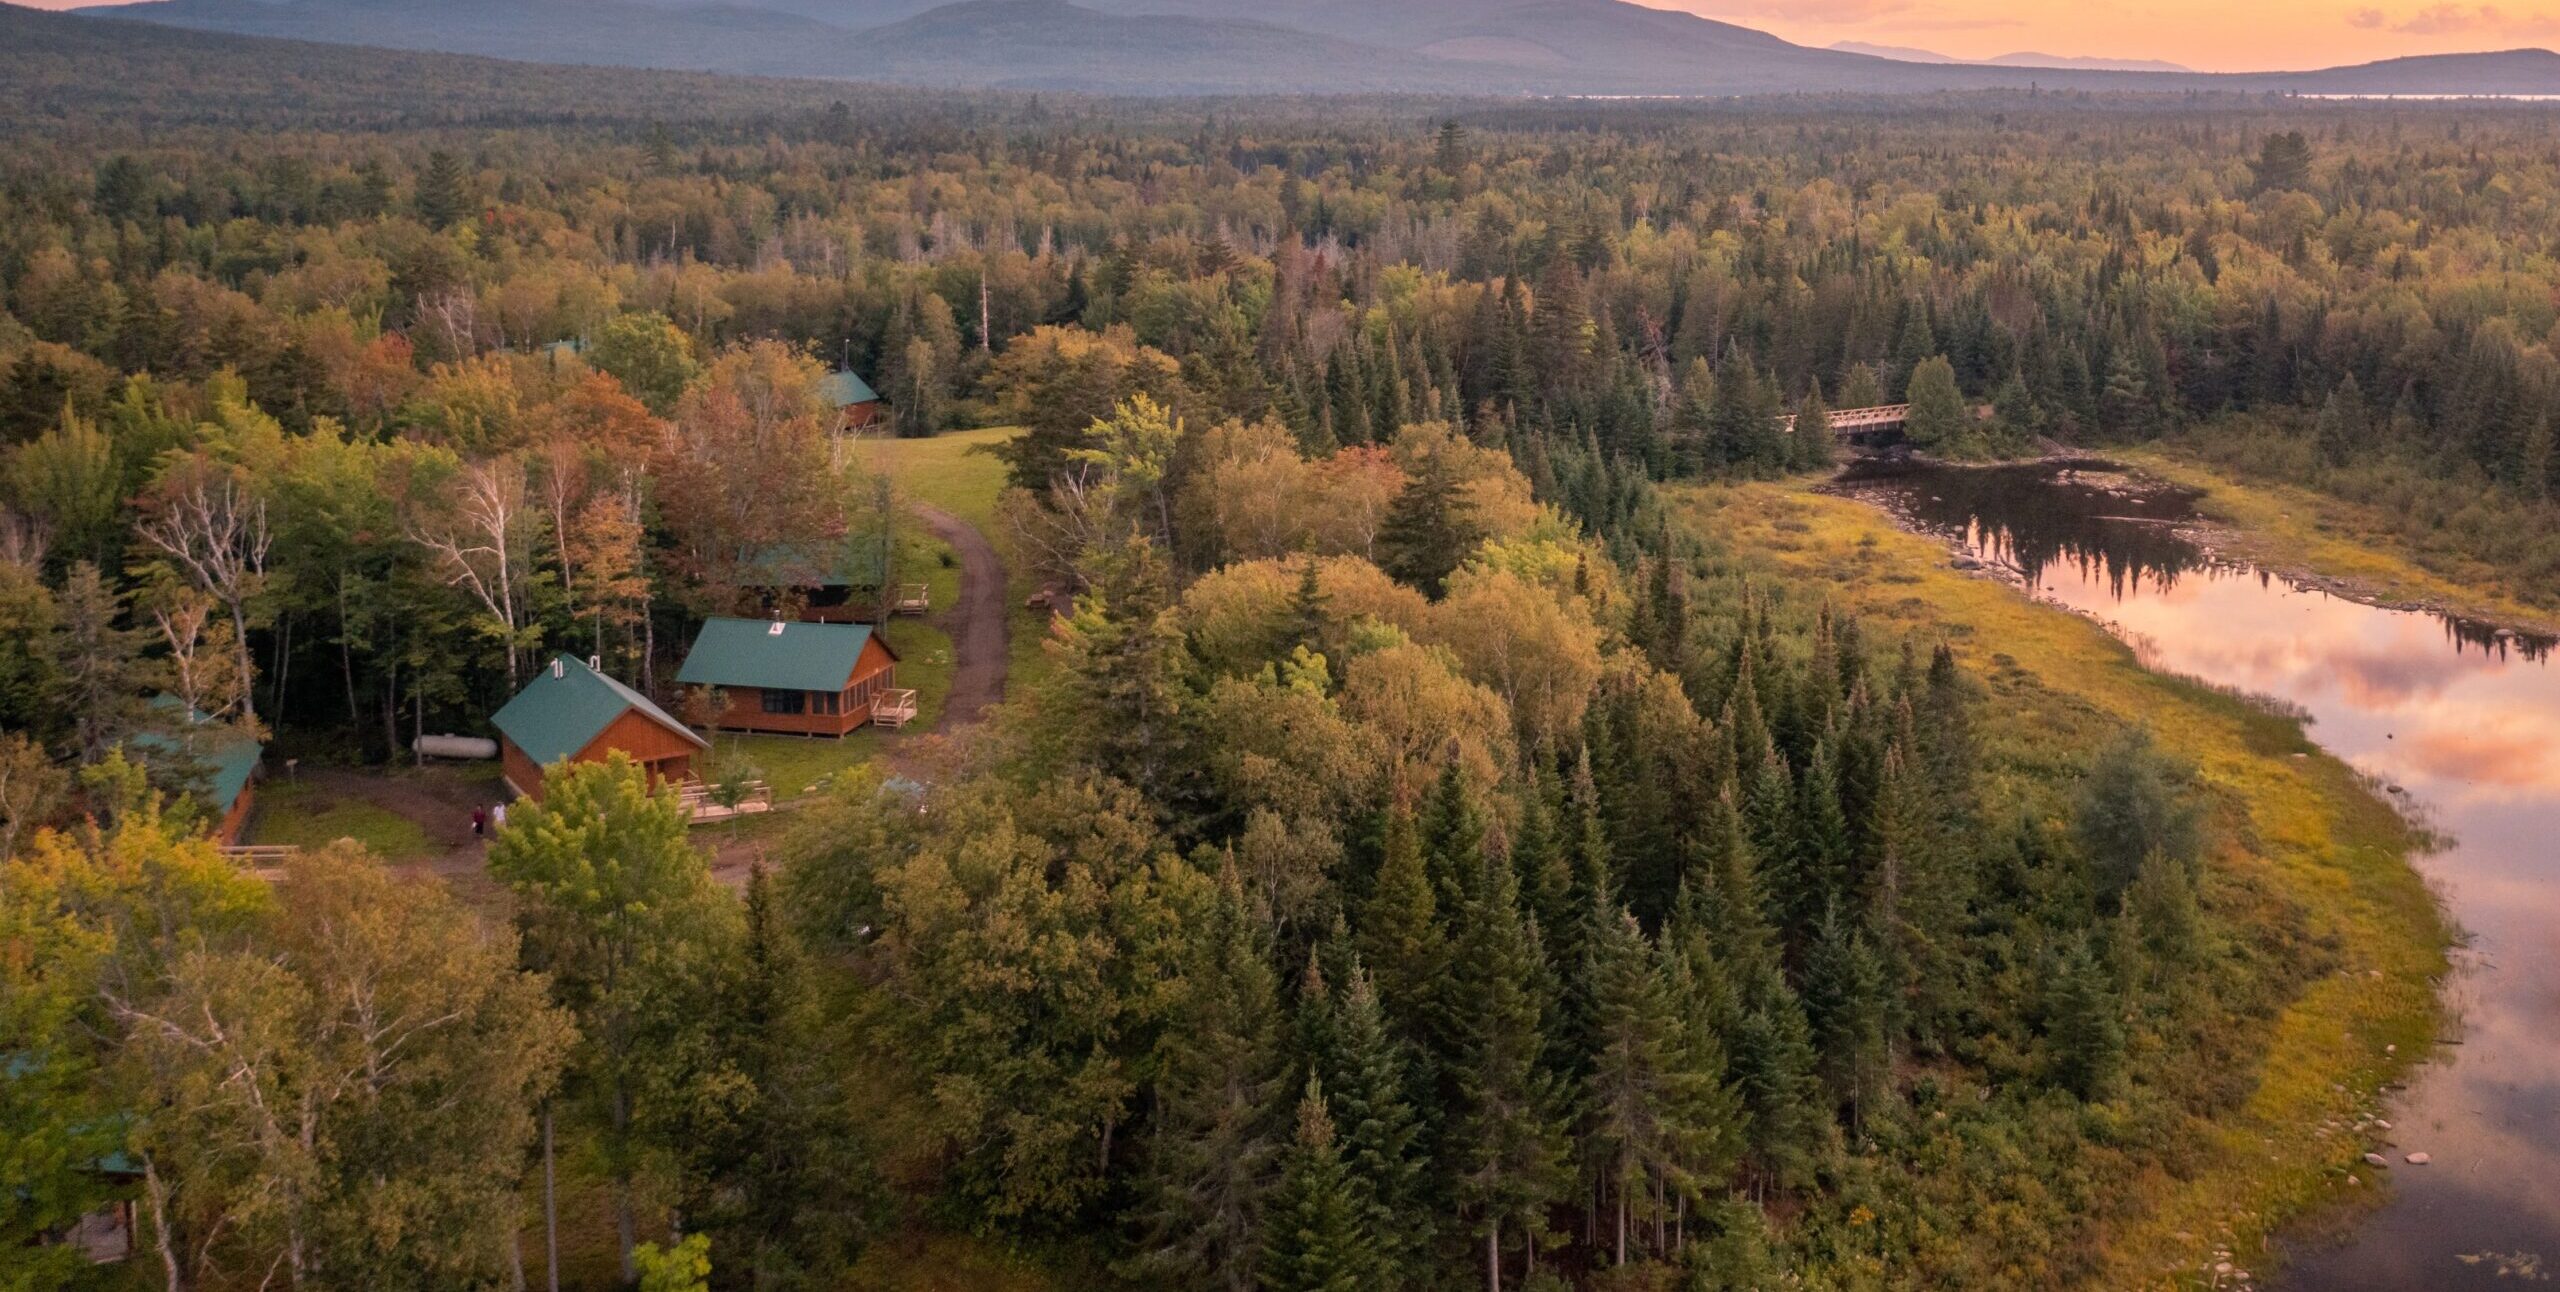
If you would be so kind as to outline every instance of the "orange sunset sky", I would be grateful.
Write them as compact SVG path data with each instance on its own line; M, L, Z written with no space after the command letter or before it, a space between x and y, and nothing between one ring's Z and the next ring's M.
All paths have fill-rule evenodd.
M2560 0L2514 0L2510 3L2437 3L2432 0L1761 0L1643 0L1657 7L1682 9L1767 30L1800 43L1819 46L1842 40L1920 47L1959 57L1981 58L2024 49L2049 54L2165 59L2203 70L2230 71L2320 67L2418 53L2560 46ZM35 7L65 10L98 0L31 0Z

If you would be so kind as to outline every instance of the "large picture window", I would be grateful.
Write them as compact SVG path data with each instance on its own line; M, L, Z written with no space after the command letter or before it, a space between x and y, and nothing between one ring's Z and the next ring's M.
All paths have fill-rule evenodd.
M785 715L805 714L807 706L807 694L799 691L766 689L761 691L762 709L766 714Z

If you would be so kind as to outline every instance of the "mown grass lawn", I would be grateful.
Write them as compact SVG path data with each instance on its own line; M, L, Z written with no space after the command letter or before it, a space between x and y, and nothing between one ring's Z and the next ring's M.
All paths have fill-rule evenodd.
M1025 608L1022 603L1038 589L1009 545L1008 536L998 519L998 501L1007 483L1005 464L991 450L1019 434L1019 427L1000 427L949 433L924 439L876 439L867 444L872 469L887 473L903 495L939 508L977 528L1003 554L1008 570L1008 689L1033 684L1047 670L1048 657L1042 645L1048 634L1050 614ZM932 567L931 586L936 605L944 605L959 592L957 564L947 568Z
M2191 1173L2140 1180L2142 1215L2105 1236L2110 1266L2099 1287L2186 1286L2210 1267L2214 1247L2256 1255L2283 1224L2379 1191L2346 1184L2366 1146L2347 1126L2428 1049L2439 1009L2434 989L2448 937L2434 898L2407 860L2419 840L2347 767L2306 741L2299 724L2198 684L2143 669L2130 649L2093 623L1953 569L1940 545L1899 531L1868 505L1779 485L1679 490L1677 503L1696 532L1719 536L1745 565L1793 582L1788 594L1824 596L1859 615L1870 632L1946 640L1991 693L1979 717L1986 800L2003 801L2050 777L2120 723L2146 724L2164 750L2195 765L2216 815L2217 864L2294 904L2309 936L2333 950L2335 971L2310 980L2266 1028L2252 1093L2218 1117Z
M396 863L420 859L437 850L422 826L389 809L303 783L269 781L258 788L256 816L246 843L319 848L343 838L361 843L384 861Z
M725 732L710 733L714 754L697 770L711 780L726 760L741 758L754 765L757 778L767 781L778 801L800 797L836 773L866 763L899 741L919 738L939 716L948 697L956 663L949 638L941 630L914 619L892 620L885 635L898 657L898 685L918 691L919 717L901 732L866 726L843 738Z

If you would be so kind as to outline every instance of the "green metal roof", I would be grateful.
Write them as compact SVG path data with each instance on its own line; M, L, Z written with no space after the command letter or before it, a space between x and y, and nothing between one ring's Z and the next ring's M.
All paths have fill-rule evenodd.
M820 382L820 394L830 405L839 409L858 404L877 402L880 398L864 379L850 370L838 370Z
M569 655L560 655L491 718L498 731L537 764L545 766L580 752L627 710L637 710L700 747L709 748L699 736L642 695Z
M778 624L764 620L717 618L705 623L683 665L678 680L687 685L752 687L759 689L839 692L846 686L873 630L869 625L795 622Z
M192 710L185 715L188 724L205 732L201 738L190 736L183 751L172 737L154 732L135 736L132 743L147 753L154 751L180 753L202 766L207 800L218 810L227 811L246 787L262 757L264 745L231 727L219 724ZM148 701L151 708L165 713L175 711L182 703L176 696L160 694Z

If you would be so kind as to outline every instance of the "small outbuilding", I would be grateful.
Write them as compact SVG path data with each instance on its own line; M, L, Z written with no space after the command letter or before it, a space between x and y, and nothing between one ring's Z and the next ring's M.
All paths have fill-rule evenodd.
M849 369L834 371L820 383L820 397L837 412L837 433L859 430L872 426L885 416L886 411L882 399L863 378Z
M878 632L866 624L763 621L720 617L704 623L679 673L680 683L718 697L708 703L708 725L728 729L793 734L841 736L876 720L895 726L914 716L914 692L896 689L897 656Z
M849 623L876 619L890 607L885 591L890 574L889 540L884 534L853 534L836 543L811 546L778 546L755 554L742 563L741 581L762 603L762 608L775 617L823 622Z
M206 803L221 814L212 834L218 846L236 847L254 806L254 778L263 756L263 744L233 725L219 722L184 706L180 698L165 694L154 697L148 705L172 730L168 735L157 731L134 738L133 744L145 762L162 757L180 762L195 779Z
M521 796L540 800L545 769L557 761L600 762L616 751L623 753L646 768L654 782L684 784L692 778L692 757L710 748L707 741L638 692L609 677L592 664L562 654L492 717L499 735L504 779Z

